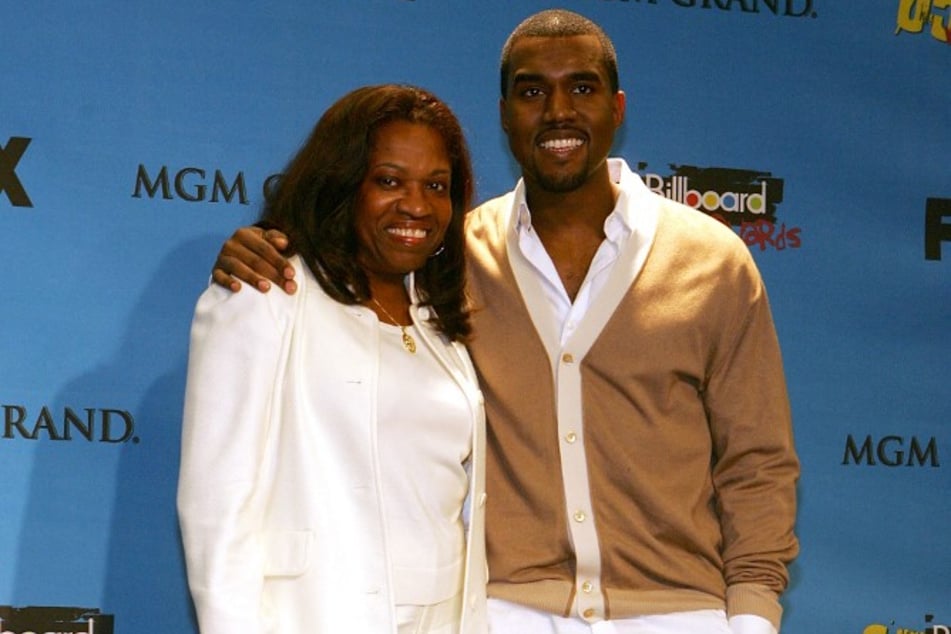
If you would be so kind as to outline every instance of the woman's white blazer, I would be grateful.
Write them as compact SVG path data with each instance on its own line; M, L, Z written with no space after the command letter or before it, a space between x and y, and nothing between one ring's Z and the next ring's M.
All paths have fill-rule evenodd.
M298 258L293 258L300 289L292 296L276 290L263 295L249 287L236 294L212 284L199 298L192 326L184 417L178 505L189 583L202 634L264 633L269 634L395 633L388 544L382 510L377 417L379 327L375 315L364 307L343 305L328 297ZM419 327L421 344L429 347L465 394L472 417L472 433L462 629L463 634L486 633L484 518L485 490L484 464L485 442L483 406L474 371L463 345L444 346L427 327ZM417 325L427 317L426 309L414 306L410 310Z

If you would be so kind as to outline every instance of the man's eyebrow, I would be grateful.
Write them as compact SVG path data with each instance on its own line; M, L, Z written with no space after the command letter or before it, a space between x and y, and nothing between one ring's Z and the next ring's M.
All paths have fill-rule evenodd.
M535 73L519 72L514 75L512 79L513 83L525 83L538 82L543 80L543 75Z
M575 81L601 82L603 78L600 74L594 71L579 71L570 74L569 78Z
M517 72L513 75L512 84L541 82L546 81L546 76L540 73L522 72ZM573 81L602 82L602 78L599 73L592 71L578 71L570 73L567 77Z

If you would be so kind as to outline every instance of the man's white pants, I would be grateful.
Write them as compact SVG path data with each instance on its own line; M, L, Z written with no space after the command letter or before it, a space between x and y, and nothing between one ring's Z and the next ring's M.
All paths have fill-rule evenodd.
M488 610L491 634L732 634L725 612L721 610L702 610L655 615L605 621L590 624L578 618L566 618L498 599L489 599Z

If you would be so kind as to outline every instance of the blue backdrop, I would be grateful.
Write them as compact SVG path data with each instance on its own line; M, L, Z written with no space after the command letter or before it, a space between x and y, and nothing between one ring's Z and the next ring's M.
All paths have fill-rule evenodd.
M477 171L479 200L508 190L517 174L497 121L498 55L507 33L526 15L551 5L528 0L363 0L208 2L0 2L0 226L3 230L0 293L0 470L0 633L46 618L84 624L83 611L113 617L116 633L194 632L174 507L188 330L194 302L205 285L218 246L233 229L256 218L265 179L281 169L324 109L344 92L361 84L399 81L429 87L449 102L465 125ZM784 353L803 472L799 524L802 549L786 598L784 632L893 633L951 624L951 392L948 387L951 358L951 0L564 0L561 4L603 24L617 46L629 112L615 149L666 194L703 205L745 237L766 279Z

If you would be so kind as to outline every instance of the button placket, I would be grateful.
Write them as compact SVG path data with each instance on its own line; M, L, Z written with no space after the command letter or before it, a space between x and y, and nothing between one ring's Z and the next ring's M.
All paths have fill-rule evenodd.
M576 575L574 582L578 589L572 611L590 624L604 619L604 601L598 580L601 573L600 566L601 559L588 478L587 458L584 449L584 423L581 394L581 362L584 355L567 345L557 352L556 381L557 419L560 439L559 446L561 460L568 527L576 561Z

